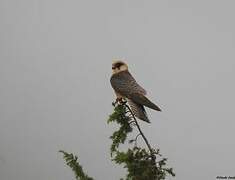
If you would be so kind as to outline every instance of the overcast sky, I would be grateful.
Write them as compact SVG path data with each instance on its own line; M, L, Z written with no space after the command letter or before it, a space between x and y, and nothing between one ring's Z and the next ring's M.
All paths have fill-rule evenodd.
M206 0L188 1L142 1L136 0L128 1L102 0L98 1L82 0L0 0L0 180L65 180L74 178L70 169L65 166L62 157L57 151L61 149L77 154L86 172L97 180L116 180L125 175L125 171L119 166L110 161L109 147L111 142L108 137L112 134L114 126L107 125L106 120L112 109L111 103L115 97L109 82L111 71L111 63L113 58L124 58L128 64L130 71L137 80L148 92L148 97L162 108L163 112L147 110L151 120L151 124L141 123L143 130L151 143L154 147L160 147L162 154L169 159L168 163L169 167L173 167L177 177L168 179L183 180L213 180L220 175L235 176L234 164L235 140L235 116L234 112L235 102L235 13L234 9L235 1Z

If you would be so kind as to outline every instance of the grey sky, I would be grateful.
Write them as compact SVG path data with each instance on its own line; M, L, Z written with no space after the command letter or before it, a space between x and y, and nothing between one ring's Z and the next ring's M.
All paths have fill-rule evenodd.
M148 110L152 124L141 123L146 134L152 144L160 148L163 155L169 158L168 165L174 168L177 175L175 180L181 180L216 179L216 175L235 175L234 164L235 159L234 120L235 86L234 82L235 72L235 33L234 12L235 1L204 0L194 1L116 1L112 0L90 1L75 0L71 1L53 0L0 0L0 161L0 180L58 180L73 179L73 174L64 164L62 157L57 151L61 149L77 154L86 171L98 180L106 180L118 179L124 175L125 170L110 161L109 152L110 141L108 138L112 131L112 126L106 125L106 119L112 111L111 101L115 98L109 82L111 71L111 62L113 58L125 58L129 65L131 72L137 80L148 92L149 97L163 109L161 113Z

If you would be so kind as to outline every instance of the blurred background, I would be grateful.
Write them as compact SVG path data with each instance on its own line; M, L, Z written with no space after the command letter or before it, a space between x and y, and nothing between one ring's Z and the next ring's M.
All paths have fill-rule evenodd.
M77 154L81 163L88 174L98 180L115 180L125 176L125 170L111 162L109 148L111 143L109 137L116 126L108 126L106 121L113 108L111 104L115 97L109 81L111 70L112 59L117 58L124 59L129 65L130 71L137 80L148 92L148 97L161 107L163 112L158 112L147 110L152 123L141 123L143 130L151 143L154 147L160 147L162 155L168 158L168 166L173 167L177 177L167 179L183 180L214 179L220 175L234 176L235 146L234 138L235 134L234 127L235 86L234 82L235 72L235 25L234 21L235 13L234 9L235 1L230 0L226 1L213 0L201 1L142 1L136 0L124 1L104 0L98 1L66 0L0 0L0 180L62 180L74 178L71 170L65 166L62 155L57 152L61 149Z

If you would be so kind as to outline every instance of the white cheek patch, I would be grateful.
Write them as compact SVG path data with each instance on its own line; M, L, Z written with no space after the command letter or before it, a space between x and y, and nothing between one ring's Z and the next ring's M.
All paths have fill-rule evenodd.
M124 71L128 69L126 65L122 65L121 67L120 65L120 70L118 71Z
M119 67L114 68L116 69L112 69L113 71L112 70L113 74L114 74L124 71L128 70L128 69L126 65L122 65Z
M114 69L113 69L112 73L113 71L113 75L114 74L118 73L118 69L116 68Z

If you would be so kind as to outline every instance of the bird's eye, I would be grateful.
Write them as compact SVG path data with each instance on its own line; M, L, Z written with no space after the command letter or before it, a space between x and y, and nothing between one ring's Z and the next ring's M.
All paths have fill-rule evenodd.
M117 68L113 66L112 68L113 70Z
M124 64L122 63L117 63L115 66L118 68L119 68Z

